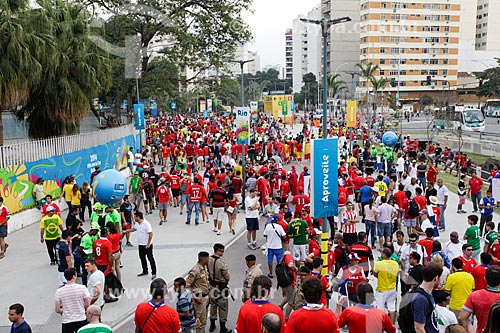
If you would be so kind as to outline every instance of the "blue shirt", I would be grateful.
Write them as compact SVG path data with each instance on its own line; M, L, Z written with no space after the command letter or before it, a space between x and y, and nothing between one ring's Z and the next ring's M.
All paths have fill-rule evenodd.
M27 322L23 319L19 325L12 324L10 333L32 333L32 331L30 327Z
M433 297L429 293L430 299L432 302L432 309L429 308L429 302L425 296L417 292L413 296L412 305L414 321L420 323L425 323L425 333L439 333L438 325L437 320L437 316L435 310L435 305ZM432 311L432 313L429 317L429 315Z
M189 312L189 317L185 319L181 319L180 325L185 328L189 328L195 326L196 320L194 314L194 310L193 297L191 291L185 288L181 293L178 293L178 299L176 307L178 313Z
M495 200L493 197L489 198L487 197L483 197L481 203L482 205L486 207L489 204L491 208L483 208L481 211L482 214L488 215L492 215L494 211L495 204L496 204Z
M366 185L365 185L359 190L360 196L360 201L364 203L369 201L369 200L372 196L372 189L370 186Z
M55 250L57 264L59 272L63 272L68 268L68 264L66 258L66 257L71 255L70 253L69 246L70 246L67 242L60 240L59 240L56 245L56 252Z

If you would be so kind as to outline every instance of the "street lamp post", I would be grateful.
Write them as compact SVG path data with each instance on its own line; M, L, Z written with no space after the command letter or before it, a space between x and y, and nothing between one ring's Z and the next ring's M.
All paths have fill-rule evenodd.
M244 90L244 65L247 63L254 61L254 59L251 59L247 60L234 60L229 62L241 64L240 65L241 73L241 107L244 107L245 103ZM243 183L242 198L242 208L245 209L245 190L246 192L245 185L246 184L245 177L245 166L246 162L245 145L246 144L242 143L242 179ZM250 132L248 135L248 139L250 142ZM250 131L250 127L249 125L249 129Z
M314 20L303 18L299 19L303 22L316 24L321 26L322 30L323 44L323 138L328 139L327 124L327 85L328 87L327 78L327 52L328 32L331 26L337 24L351 21L351 17L341 17L343 18L331 19L323 18L320 20ZM328 237L329 227L329 223L326 223L327 219L327 216L320 216L323 218L322 229L322 237L321 256L325 264L328 262L328 252L326 244ZM327 273L326 266L323 267L323 274ZM338 195L334 193L333 195Z

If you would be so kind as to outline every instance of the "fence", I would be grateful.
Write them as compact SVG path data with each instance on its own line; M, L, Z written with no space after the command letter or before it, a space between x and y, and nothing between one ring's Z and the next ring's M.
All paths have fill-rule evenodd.
M5 145L0 148L0 168L16 165L20 165L27 162L32 162L52 157L53 156L62 155L76 151L93 147L115 140L122 138L129 135L135 135L136 133L133 125L130 124L125 126L102 130L98 131L68 136L54 137L46 139L26 141Z

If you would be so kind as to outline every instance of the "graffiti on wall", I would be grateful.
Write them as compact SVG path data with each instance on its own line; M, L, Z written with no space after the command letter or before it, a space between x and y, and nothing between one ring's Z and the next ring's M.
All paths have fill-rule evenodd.
M101 170L112 169L120 170L127 166L127 154L129 146L134 146L135 142L135 138L131 135L105 144L67 154L57 156L32 162L27 162L23 164L0 169L0 194L4 199L4 203L9 209L12 214L35 205L35 201L32 194L34 186L40 177L44 179L44 190L45 194L50 194L55 198L59 197L64 179L71 174L75 175L76 182L81 186L84 181L89 181L91 173L94 171L95 167L100 166Z

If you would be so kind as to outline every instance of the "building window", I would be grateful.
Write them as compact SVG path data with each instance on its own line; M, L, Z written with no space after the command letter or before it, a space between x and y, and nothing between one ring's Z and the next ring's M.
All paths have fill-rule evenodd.
M378 71L380 72L380 75L385 75L385 71L383 70Z
M386 2L382 2L381 4L381 8L387 8L387 3Z
M444 15L444 20L446 21L450 21L450 15Z
M428 65L429 63L429 59L422 59L422 64L424 65Z
M449 32L450 31L450 27L449 26L445 26L444 29L445 32Z
M398 54L399 52L399 48L391 48L390 51L391 54Z
M379 52L381 53L385 53L385 48L380 48Z
M380 20L385 20L386 18L386 14L384 13L382 13L380 18L382 19Z
M448 43L449 41L449 37L444 37L443 40L444 43Z
M428 73L428 71L426 70L421 70L421 75L427 75Z
M438 74L438 70L429 70L429 75L433 76L437 76Z
M398 71L396 70L390 70L389 74L390 76L394 76L398 75Z
M390 42L393 43L398 43L400 42L400 38L398 37L390 37Z
M444 65L448 65L449 61L448 59L443 59L443 63Z
M385 64L385 59L380 59L380 64Z
M441 9L441 5L439 4L432 4L432 9L435 10L439 10Z
M442 72L443 76L447 76L448 74L448 70L444 69L446 70L442 70Z
M430 64L433 65L437 65L439 64L439 60L437 59L430 59Z
M449 53L449 49L445 48L446 49L442 49L442 53L444 54L448 54Z

